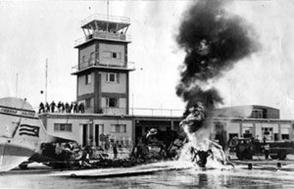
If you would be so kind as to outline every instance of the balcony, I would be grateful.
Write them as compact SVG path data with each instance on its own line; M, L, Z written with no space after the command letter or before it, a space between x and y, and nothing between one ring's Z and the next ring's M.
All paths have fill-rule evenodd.
M75 40L74 45L76 47L77 47L85 43L94 39L107 40L113 41L128 42L128 44L131 40L131 36L126 34L117 33L104 31L95 31L94 33L82 38Z
M89 62L78 65L72 67L72 73L73 75L86 70L88 69L95 68L105 69L118 70L122 70L131 71L135 70L135 63L133 62L129 62L125 65L121 66L121 65L110 64L106 64L102 62L94 62L89 61Z

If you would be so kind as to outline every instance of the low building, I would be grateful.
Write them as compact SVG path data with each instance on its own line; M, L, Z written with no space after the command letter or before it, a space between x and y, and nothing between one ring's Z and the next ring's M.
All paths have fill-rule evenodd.
M268 142L286 140L294 140L294 120L284 120L280 119L280 113L279 109L274 108L266 106L254 105L249 106L237 106L233 107L223 108L216 110L216 116L213 121L214 125L213 129L214 137L219 140L224 147L228 141L233 137L244 138L249 138L253 137L260 141L264 141L264 140Z
M48 132L57 136L69 138L74 140L83 145L89 144L100 145L106 136L110 139L117 141L123 144L129 144L137 140L137 138L145 135L149 129L154 128L162 130L167 130L167 128L178 131L180 130L179 124L182 118L183 117L169 116L149 116L127 115L109 115L90 113L79 113L75 114L67 113L42 113L40 116ZM213 118L213 125L212 130L215 138L223 140L223 143L229 141L229 139L235 136L240 137L254 137L260 140L274 141L287 140L294 140L294 121L277 119L280 117L278 109L264 106L256 106L243 106L224 108L215 110L217 116ZM256 114L261 109L271 114ZM245 113L249 116L244 116Z
M161 130L165 130L169 128L173 130L179 130L180 117L148 116L139 116L123 115L119 116L115 115L106 115L83 113L84 114L52 113L42 113L40 117L48 133L53 134L56 136L62 137L74 140L83 146L89 144L97 146L102 144L106 137L111 140L116 141L122 144L127 145L134 142L139 136L145 135L150 128L157 128Z

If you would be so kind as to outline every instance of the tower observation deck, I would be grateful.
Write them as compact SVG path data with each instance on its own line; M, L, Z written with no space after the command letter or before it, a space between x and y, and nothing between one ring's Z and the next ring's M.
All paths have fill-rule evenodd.
M81 27L84 33L84 37L79 39L75 41L75 47L77 48L85 43L86 43L94 39L106 40L113 41L130 42L130 35L127 35L127 31L130 25L130 19L127 17L123 17L107 15L98 14L94 14L81 21Z
M94 14L81 21L81 28L85 36L75 41L75 48L79 49L79 64L73 67L73 75L79 74L81 72L92 68L107 69L118 70L116 69L125 70L134 70L134 64L129 62L128 63L127 50L127 44L131 42L130 39L130 35L126 34L130 25L130 19L126 17L112 16L110 15ZM119 50L123 45L126 48L123 50ZM84 51L91 51L91 54L87 55L88 53Z

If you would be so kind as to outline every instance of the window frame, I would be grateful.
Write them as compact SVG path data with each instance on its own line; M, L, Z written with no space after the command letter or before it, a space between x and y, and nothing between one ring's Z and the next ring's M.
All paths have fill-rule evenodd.
M119 83L119 73L109 72L107 72L106 75L106 82L111 83ZM111 80L111 77L112 75L114 80Z
M86 74L85 77L85 85L90 85L92 82L92 74L90 73L91 74Z
M90 53L89 64L90 65L95 65L95 52L94 51Z
M112 124L110 125L111 127L111 133L127 133L127 124Z
M106 97L106 107L109 108L118 108L119 106L119 98L113 97ZM110 106L110 99L115 99L116 101L115 106Z
M72 132L72 123L54 123L54 126L53 131L56 132Z
M114 51L102 51L102 58L111 59L121 60L122 56L122 52Z
M87 62L86 59L86 55L82 55L82 64L85 64Z

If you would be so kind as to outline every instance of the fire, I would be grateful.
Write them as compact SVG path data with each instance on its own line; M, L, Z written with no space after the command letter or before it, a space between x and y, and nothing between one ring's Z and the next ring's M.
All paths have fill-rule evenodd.
M226 159L223 151L219 145L210 140L209 141L212 128L212 113L215 107L223 103L223 99L216 88L212 87L211 83L219 78L227 71L233 68L234 64L258 50L258 45L252 34L251 28L244 19L239 16L228 13L224 8L226 1L216 0L199 0L188 10L186 11L185 16L180 25L178 34L176 39L180 47L184 49L186 53L183 69L180 74L181 78L176 88L177 95L183 99L186 104L186 110L182 124L189 141L182 151L182 157L191 156L191 150L197 151L198 154L206 152L206 156L225 165ZM193 108L198 110L194 112Z

